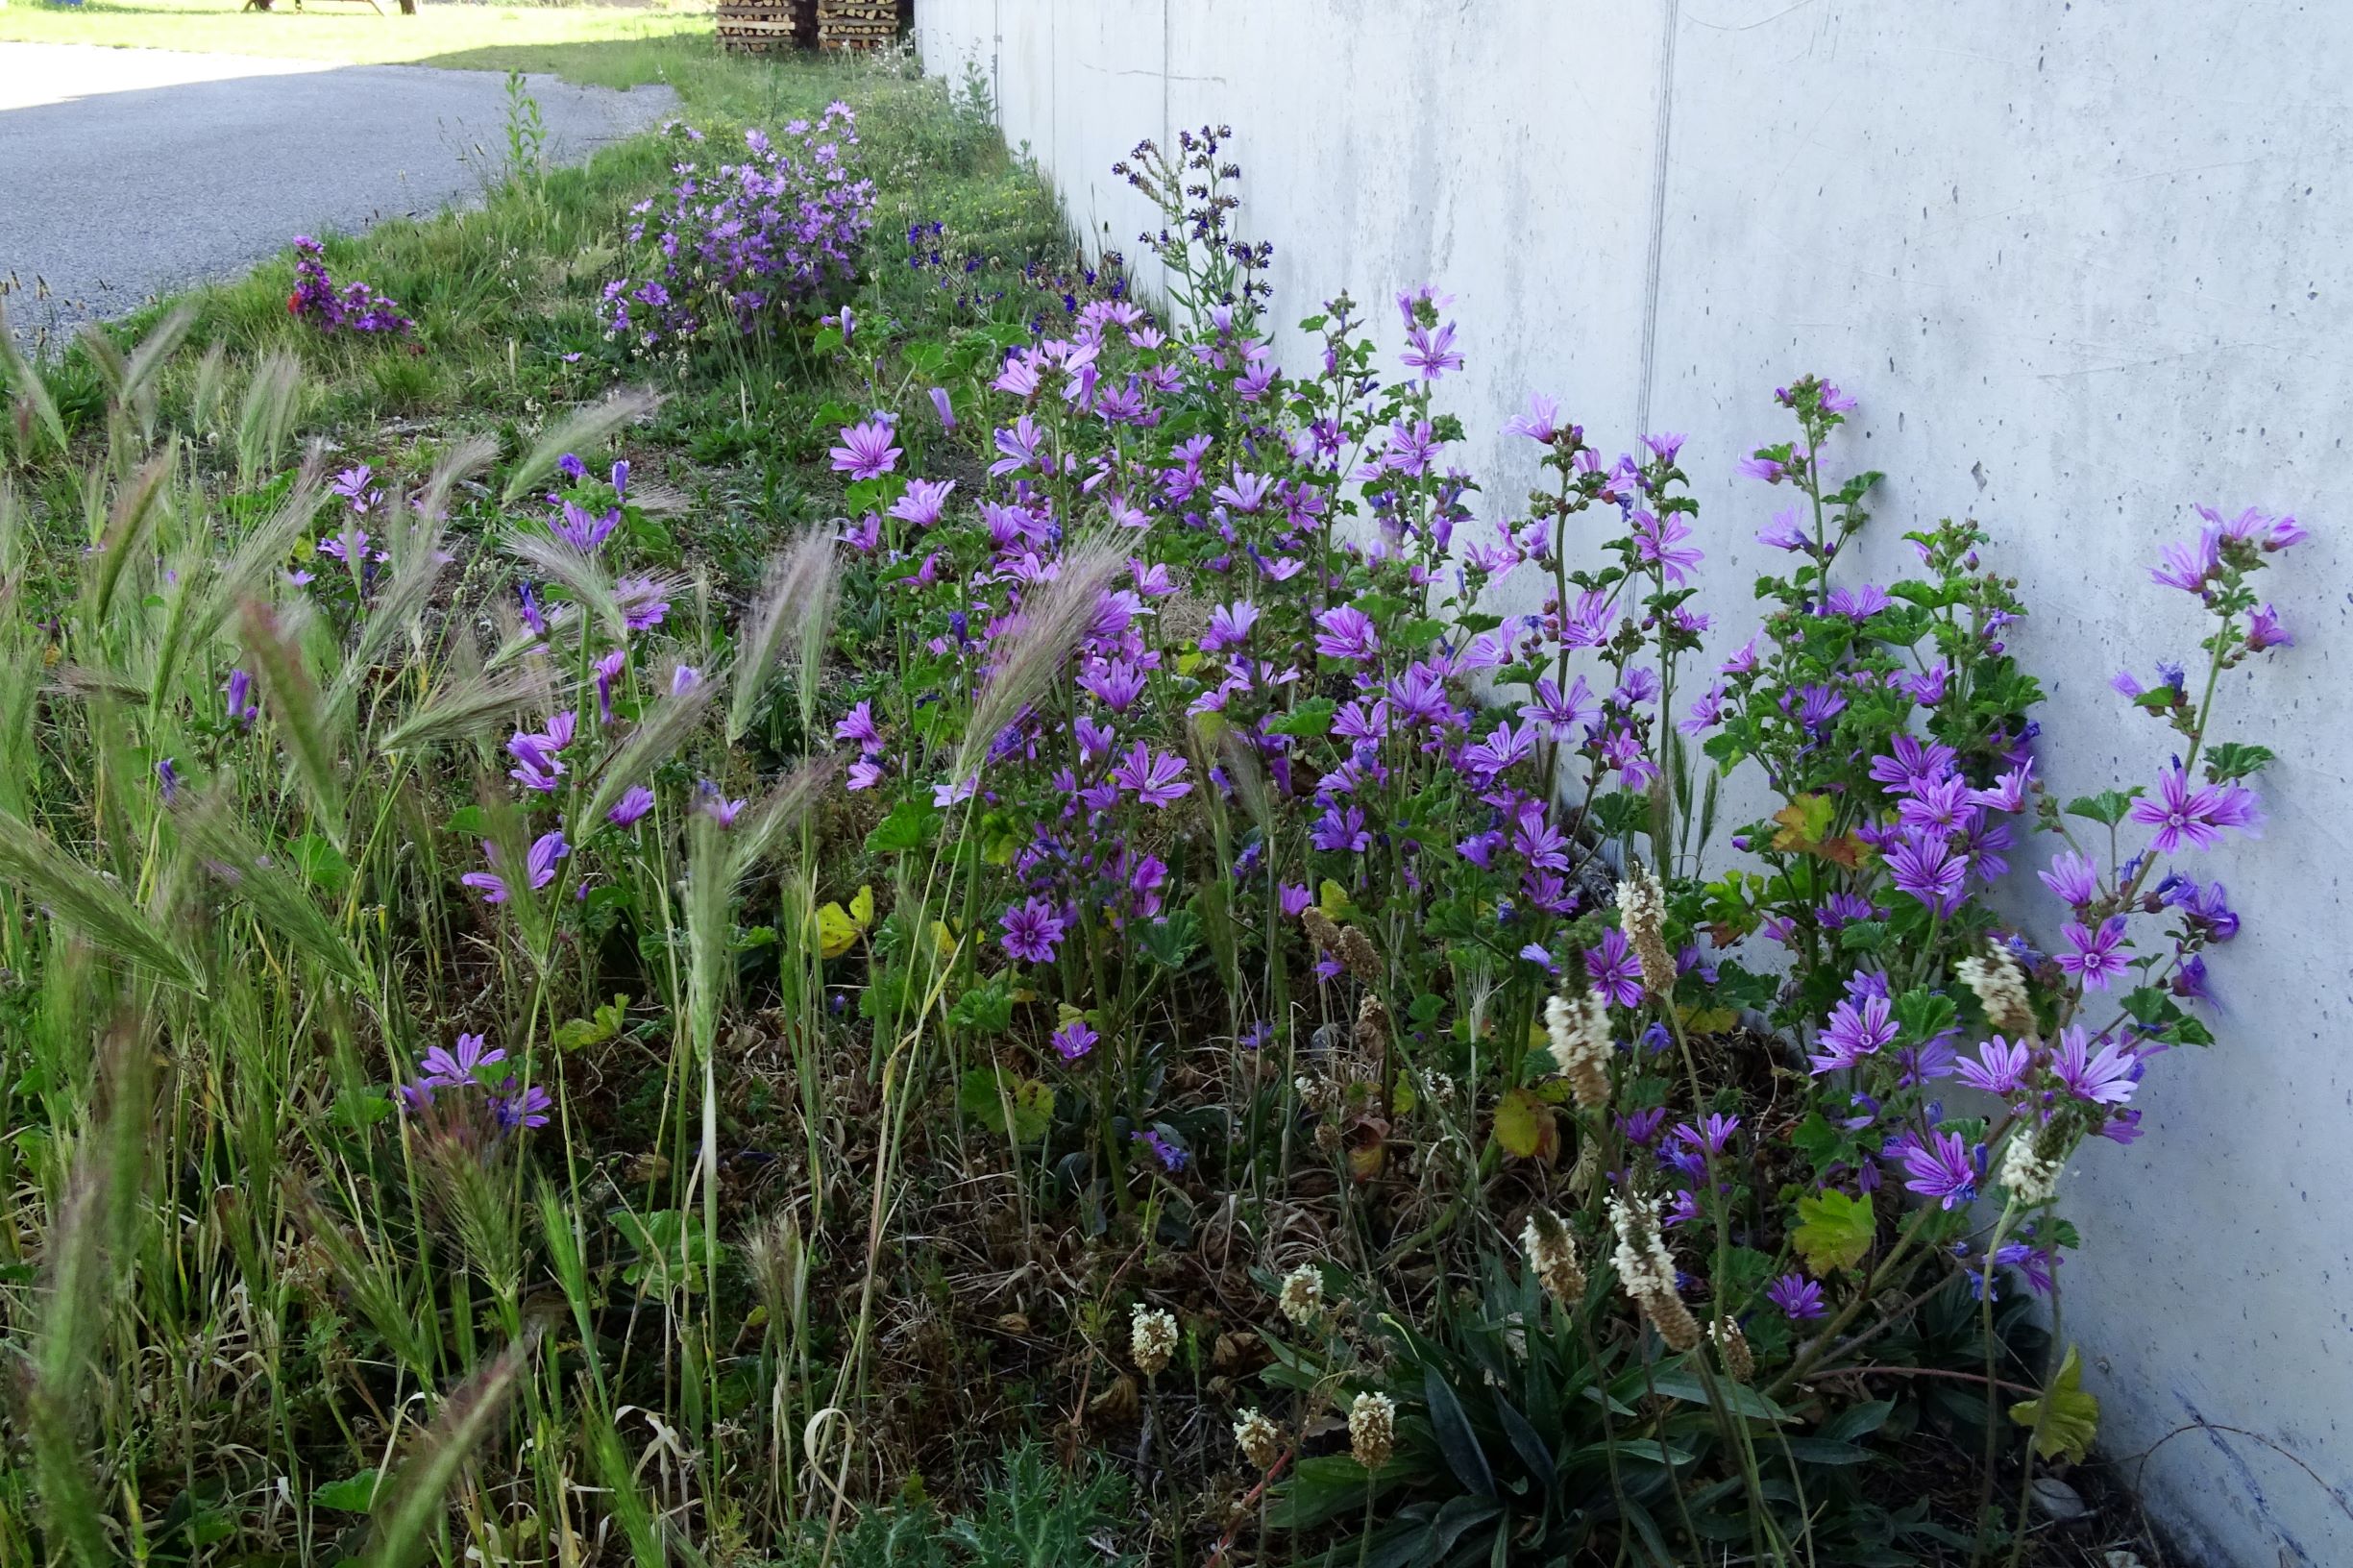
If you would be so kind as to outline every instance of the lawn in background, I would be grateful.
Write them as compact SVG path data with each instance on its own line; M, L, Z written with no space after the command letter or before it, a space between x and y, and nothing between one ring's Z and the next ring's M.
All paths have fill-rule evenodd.
M618 86L629 84L605 80L623 61L637 59L651 73L670 58L661 46L675 43L710 50L713 29L711 7L674 4L563 7L427 3L416 15L404 15L387 0L383 15L348 3L297 12L287 0L269 12L240 11L239 0L91 0L86 5L0 4L0 41L70 43L262 56L350 63L439 63L567 74L580 45L609 46L590 57L600 74L576 78Z

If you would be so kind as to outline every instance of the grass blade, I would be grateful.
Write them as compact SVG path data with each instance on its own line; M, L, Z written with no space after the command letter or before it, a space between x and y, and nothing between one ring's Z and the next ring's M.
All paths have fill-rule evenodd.
M344 797L335 756L326 727L327 717L317 689L292 638L283 633L274 610L257 600L248 601L242 616L243 642L287 739L297 776L305 783L320 826L339 849L344 847L345 826Z
M788 645L797 643L803 690L812 689L830 625L837 585L835 542L824 529L813 529L771 562L736 664L726 733L730 745L746 733L772 669Z
M631 737L610 755L598 772L596 789L583 819L573 824L574 837L585 838L631 785L642 782L659 763L673 756L699 723L720 683L715 674L682 694L664 698Z
M123 382L118 393L128 402L136 399L168 358L177 351L196 318L195 306L184 303L173 310L149 332L128 358L123 367Z
M594 616L617 643L627 640L625 617L610 577L593 558L533 525L507 534L503 548L568 590L584 612Z
M328 715L338 723L347 717L360 683L397 638L406 631L431 601L432 591L452 559L443 547L443 534L439 524L425 521L395 536L395 568L363 620L357 642L346 659L327 700Z
M42 429L46 430L61 455L68 451L67 437L59 409L40 376L18 349L9 327L5 304L0 304L0 371L6 371L8 383L29 404Z
M0 814L0 875L48 909L58 920L156 976L202 994L206 988L199 970L180 949L157 934L156 921L136 908L120 888L64 852L43 833L15 817Z
M37 1478L54 1533L86 1568L110 1568L118 1559L107 1542L86 1443L88 1389L95 1377L111 1303L120 1296L115 1278L135 1254L134 1237L143 1182L151 1108L147 1049L141 1029L126 1024L110 1031L102 1046L96 1115L83 1141L48 1246L48 1293L40 1335L26 1391L26 1412Z
M180 821L184 836L209 866L228 897L248 907L263 927L306 952L326 970L364 993L371 986L370 974L354 947L293 877L275 863L270 863L235 823L225 800L210 799L183 806Z
M156 500L178 456L177 436L170 437L124 489L117 493L110 521L98 554L86 624L93 628L103 624L128 563L140 553L157 510Z
M544 672L528 668L501 677L470 676L449 684L377 742L378 748L388 753L416 748L446 741L472 739L496 728L502 721L521 712L544 709L551 700L551 685Z
M240 483L249 487L265 469L275 466L277 455L287 440L300 411L305 387L300 361L292 354L282 351L272 355L257 368L244 399L235 441Z
M497 457L498 445L487 436L477 435L461 442L448 451L434 465L420 499L419 514L429 521L438 522L444 520L450 492L467 477L483 469Z
M977 696L954 769L955 779L970 779L1003 728L1042 696L1065 666L1096 609L1099 597L1124 566L1127 551L1120 543L1099 536L1072 543L1062 559L1059 575L1024 601L1019 625L1005 636L992 672Z
M447 1396L437 1416L416 1443L407 1461L380 1497L374 1511L373 1540L363 1562L370 1568L404 1568L415 1561L463 1465L499 1421L541 1334L534 1323L524 1335Z
M411 1305L403 1295L389 1268L366 1251L312 1195L289 1180L282 1188L286 1211L306 1238L324 1255L340 1286L359 1312L418 1378L430 1379L433 1361Z
M563 455L597 446L616 430L652 411L660 400L648 389L625 389L615 393L601 404L577 409L546 433L511 472L502 499L511 504L541 482Z

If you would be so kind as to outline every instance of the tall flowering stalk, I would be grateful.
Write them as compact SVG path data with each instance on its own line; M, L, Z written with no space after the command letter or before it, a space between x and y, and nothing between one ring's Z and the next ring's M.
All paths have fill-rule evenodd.
M2060 806L2037 776L2037 684L2009 647L2025 605L1972 522L1909 533L1917 575L1873 582L1859 565L1875 474L1837 471L1853 396L1811 376L1774 394L1799 433L1742 461L1745 474L1794 498L1759 532L1790 564L1758 583L1763 621L1737 648L1692 606L1709 547L1672 432L1610 458L1542 397L1508 430L1539 447L1545 487L1482 523L1441 397L1466 355L1447 297L1427 285L1397 294L1388 352L1346 295L1305 322L1306 369L1287 373L1262 325L1263 252L1231 233L1233 172L1208 132L1125 166L1167 221L1146 239L1177 282L1177 322L1107 286L906 407L875 406L840 430L851 580L886 608L904 662L861 680L838 735L858 753L846 789L879 796L868 847L931 868L894 949L876 951L868 1004L888 1020L937 992L975 1115L1117 1210L1286 1183L1305 1159L1336 1182L1343 1251L1379 1212L1422 1215L1353 1259L1376 1289L1385 1264L1449 1239L1520 1163L1564 1208L1545 1266L1618 1232L1618 1272L1664 1347L1771 1392L1843 1363L1918 1311L1923 1289L2047 1287L2072 1233L2049 1209L2080 1139L2134 1135L2133 1090L2158 1049L2201 1040L2202 951L2237 926L2218 889L2159 874L2154 860L2253 824L2243 779L2266 754L2202 746L2205 708L2173 678L2134 698L2190 742L2154 789ZM2218 671L2287 640L2244 579L2298 531L2258 516L2213 525L2159 571L2216 608ZM2052 870L2070 902L2054 952L2006 925L1987 899L2030 832L2068 814L2149 828L2151 853L2100 870L2075 846ZM1707 1370L1724 1452L1767 1515L1773 1455ZM1753 768L1777 806L1728 835L1738 864L1710 870L1719 775ZM1768 1116L1728 1064L1763 1052L1801 1087ZM890 344L844 317L845 350L884 403ZM928 477L898 433L969 449L955 479ZM2137 931L2156 916L2179 920L2172 956L2144 956ZM1181 993L1212 972L1222 1035ZM1990 1229L1975 1206L1992 1189L2020 1202ZM2122 1002L2115 1019L2081 1017L2086 997Z

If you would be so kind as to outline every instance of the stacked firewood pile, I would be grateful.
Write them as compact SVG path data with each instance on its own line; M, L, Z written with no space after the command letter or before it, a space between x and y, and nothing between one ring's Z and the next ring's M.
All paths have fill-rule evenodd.
M872 50L888 44L896 37L901 21L901 0L816 0L818 18L817 44L822 50Z
M818 34L818 0L720 0L717 12L717 33L723 48L735 52L763 53L815 46Z

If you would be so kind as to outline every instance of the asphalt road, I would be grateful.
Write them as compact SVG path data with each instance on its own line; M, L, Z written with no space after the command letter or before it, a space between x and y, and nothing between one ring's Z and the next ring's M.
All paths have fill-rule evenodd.
M404 66L335 66L305 61L69 45L0 43L0 283L18 334L127 312L158 294L247 269L303 233L355 232L384 218L426 214L478 196L505 159L506 83L500 73ZM545 120L552 160L578 160L602 143L655 124L675 107L671 89L646 86L623 92L535 76L527 80Z

